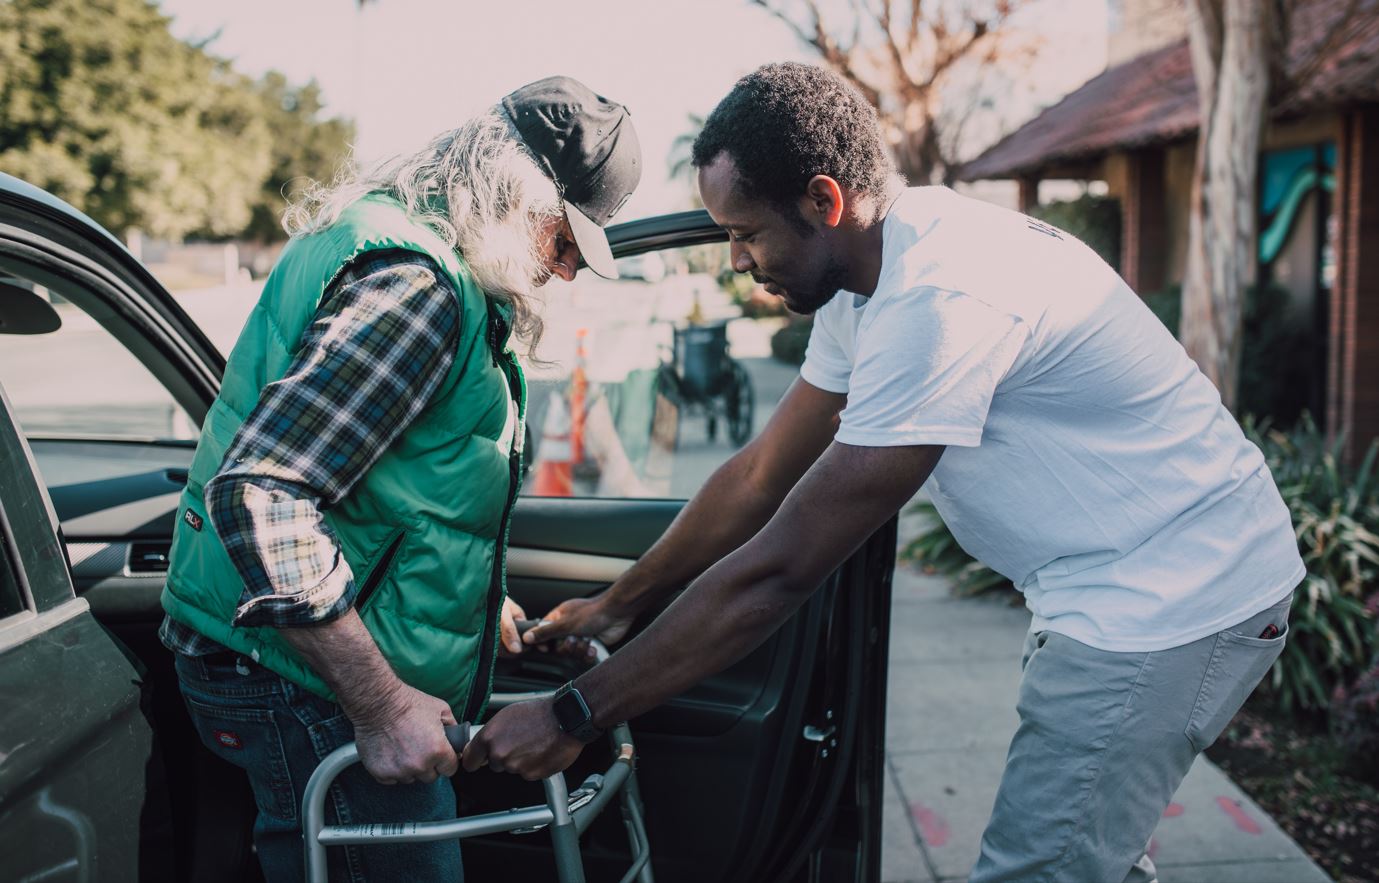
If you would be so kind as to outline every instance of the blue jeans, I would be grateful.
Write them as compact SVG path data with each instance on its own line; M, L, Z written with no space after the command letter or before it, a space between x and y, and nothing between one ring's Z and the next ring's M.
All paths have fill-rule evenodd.
M354 739L353 727L340 708L244 658L177 656L176 667L184 700L199 737L211 752L247 772L258 810L254 831L254 845L268 883L298 883L305 879L301 818L302 795L311 772L326 755ZM430 784L381 785L356 764L338 776L327 801L327 824L443 820L456 818L456 800L451 783L445 778ZM427 843L333 847L327 850L331 881L463 881L458 840Z

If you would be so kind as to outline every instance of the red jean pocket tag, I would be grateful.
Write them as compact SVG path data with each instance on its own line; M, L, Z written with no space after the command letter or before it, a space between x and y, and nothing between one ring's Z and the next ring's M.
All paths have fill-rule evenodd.
M241 741L237 734L227 731L215 730L213 734L217 742L223 747L236 750L242 750L243 746Z

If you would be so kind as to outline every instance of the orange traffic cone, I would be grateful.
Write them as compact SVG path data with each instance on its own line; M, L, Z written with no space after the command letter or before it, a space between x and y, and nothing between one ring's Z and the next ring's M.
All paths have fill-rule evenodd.
M553 392L549 399L543 426L542 435L533 469L532 494L538 496L573 496L570 415L563 396L560 392Z
M586 397L588 386L586 371L586 360L585 339L588 331L582 328L577 330L576 359L570 382L570 403L571 425L570 429L571 463L578 464L584 460L584 428L586 416Z

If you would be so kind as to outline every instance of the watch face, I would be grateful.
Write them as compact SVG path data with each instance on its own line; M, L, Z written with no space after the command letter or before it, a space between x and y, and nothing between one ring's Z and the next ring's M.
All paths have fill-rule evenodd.
M589 722L590 713L581 695L576 690L572 689L556 697L554 704L554 709L558 725L562 731L572 734L574 730L578 729Z

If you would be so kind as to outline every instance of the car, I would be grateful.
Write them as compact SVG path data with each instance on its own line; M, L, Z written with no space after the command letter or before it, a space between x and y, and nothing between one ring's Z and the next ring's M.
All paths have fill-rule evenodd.
M86 216L39 188L0 173L0 685L0 851L8 879L243 881L259 874L251 843L254 803L242 775L199 745L183 707L168 651L158 642L161 591L177 507L200 427L224 370L224 357L183 308L119 241ZM655 875L659 881L768 880L872 881L879 878L888 628L896 533L893 519L850 558L788 623L745 659L632 722ZM521 497L512 516L509 591L531 616L601 589L657 540L685 500L626 493L620 496ZM631 221L607 230L619 258L726 247L727 235L700 210ZM470 880L550 879L549 839L503 833L465 841L465 865ZM464 814L542 802L541 785L484 771L453 779ZM620 880L631 857L618 814L606 812L582 839L589 880ZM495 691L552 688L572 676L571 661L543 653L500 661ZM592 746L569 773L573 782L606 762Z

